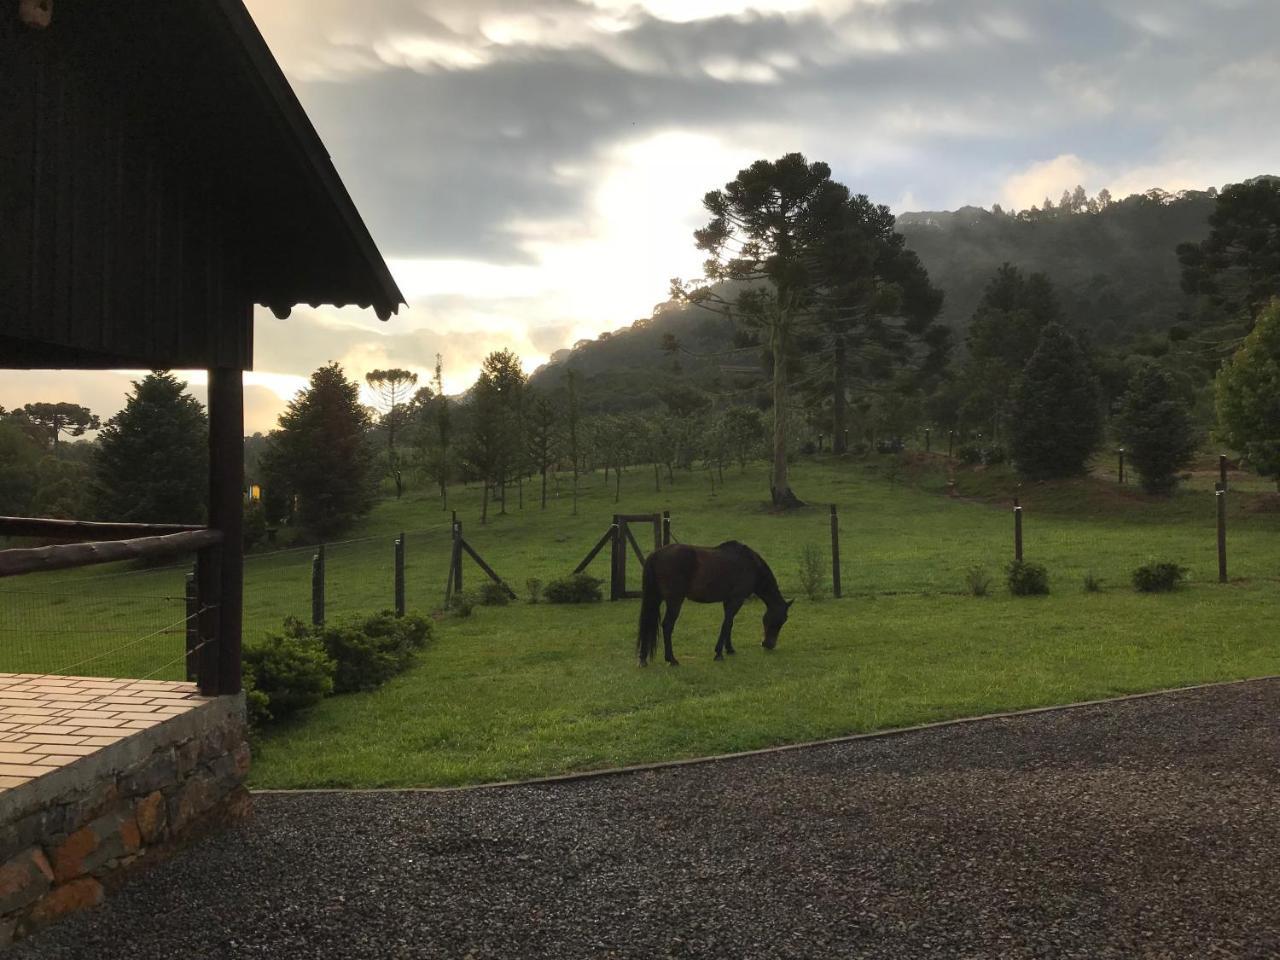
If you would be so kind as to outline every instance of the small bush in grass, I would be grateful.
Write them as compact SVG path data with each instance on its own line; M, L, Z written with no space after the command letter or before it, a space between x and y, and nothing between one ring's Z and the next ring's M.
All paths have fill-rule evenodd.
M1041 564L1025 561L1014 561L1007 566L1007 582L1011 594L1018 596L1046 595L1050 593L1047 569Z
M809 600L818 600L824 595L827 572L826 559L821 549L811 544L804 546L800 557L799 572L800 586Z
M1136 569L1133 573L1132 578L1135 589L1141 592L1169 592L1175 590L1186 577L1187 570L1176 563L1168 562L1152 562Z
M260 728L271 721L269 699L267 695L256 688L253 672L246 667L242 675L242 685L245 696L247 719L250 727L254 729Z
M506 606L509 602L510 598L505 586L491 580L482 584L478 591L478 601L481 606Z
M314 629L328 654L335 661L334 693L342 693L375 689L410 665L417 650L424 647L431 634L431 625L421 617L413 616L397 618L388 610L366 618L352 618Z
M318 702L333 691L336 665L316 637L297 629L300 625L292 619L286 623L284 632L246 643L243 650L244 672L251 677L250 683L255 693L256 709L277 722L295 712Z
M467 617L471 616L477 601L473 594L464 592L456 592L450 599L448 605L452 612L459 617Z
M572 575L549 582L542 593L549 603L578 603L597 602L602 600L601 590L602 580L583 573Z
M968 590L974 597L983 597L988 595L992 579L987 569L981 565L974 565L967 570L965 577Z
M528 602L532 604L536 604L540 602L543 584L541 580L537 578L528 578L526 581L526 587L529 598Z
M1087 572L1083 579L1083 588L1085 592L1092 593L1096 593L1102 591L1102 580L1092 572Z

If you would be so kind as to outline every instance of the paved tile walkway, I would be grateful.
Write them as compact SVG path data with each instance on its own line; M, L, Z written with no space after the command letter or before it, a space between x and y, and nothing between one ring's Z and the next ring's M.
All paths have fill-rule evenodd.
M0 673L0 791L15 787L75 761L113 743L208 702L197 694L194 683Z

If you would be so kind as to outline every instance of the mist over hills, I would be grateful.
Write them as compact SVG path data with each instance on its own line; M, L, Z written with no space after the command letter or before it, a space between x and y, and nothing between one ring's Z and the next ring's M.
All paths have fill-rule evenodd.
M1004 262L1027 273L1042 272L1051 280L1065 321L1099 347L1118 348L1144 335L1163 335L1189 307L1189 297L1181 290L1176 245L1205 239L1217 192L1213 189L1170 194L1158 189L1116 200L1085 201L1078 190L1075 204L1011 213L968 206L954 211L907 212L897 218L897 228L945 296L940 321L954 331L957 354L963 351L964 332L987 283ZM565 370L577 371L584 410L606 412L643 409L659 405L672 392L696 387L719 399L750 403L764 390L759 349L735 350L733 323L706 309L668 302L657 305L651 317L556 353L530 378L534 387L554 392L563 388ZM681 344L677 353L662 348L672 337Z

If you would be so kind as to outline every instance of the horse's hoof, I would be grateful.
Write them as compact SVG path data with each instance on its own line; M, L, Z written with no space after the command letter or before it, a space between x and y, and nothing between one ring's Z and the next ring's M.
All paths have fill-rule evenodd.
M726 649L725 653L731 656L735 654L737 650L731 649Z
M675 667L679 666L679 661L674 658L668 661L668 666Z
M644 668L648 666L647 660L641 659L638 664L640 668Z
M723 661L725 656L721 653L716 653L714 657L715 661Z

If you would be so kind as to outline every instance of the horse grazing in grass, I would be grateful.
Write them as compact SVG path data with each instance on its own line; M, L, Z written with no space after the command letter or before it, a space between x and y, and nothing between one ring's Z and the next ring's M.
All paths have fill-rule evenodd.
M765 602L763 648L772 651L793 602L783 599L775 577L767 564L754 550L737 541L728 541L713 548L674 544L657 549L646 559L643 569L643 589L637 645L640 666L645 666L656 653L660 603L666 602L666 612L662 622L666 662L673 666L679 665L672 651L672 631L685 599L703 603L723 603L724 618L715 650L716 661L735 653L731 638L733 621L740 608L753 593Z

